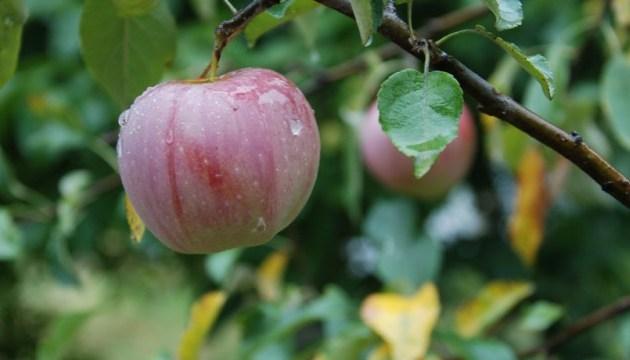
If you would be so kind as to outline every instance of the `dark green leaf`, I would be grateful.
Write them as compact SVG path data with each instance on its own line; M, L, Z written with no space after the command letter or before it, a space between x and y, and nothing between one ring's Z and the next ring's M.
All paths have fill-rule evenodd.
M88 68L96 79L122 107L128 106L144 89L160 80L166 63L173 58L175 49L175 27L174 20L165 4L161 1L147 12L137 16L135 11L122 14L111 0L87 0L82 13L80 34L83 56Z
M484 0L485 4L492 12L495 16L495 27L500 31L517 27L521 25L523 17L522 5L520 0Z
M0 3L0 86L4 84L13 74L17 66L18 58L20 47L22 30L26 19L26 10L23 4L22 0L2 0Z
M459 121L463 106L463 98L462 91L456 79L450 74L439 71L433 71L425 75L415 70L407 69L394 74L384 81L378 93L378 106L380 114L380 122L383 129L398 149L404 154L415 158L415 176L420 177L426 173L443 150L457 136Z
M620 144L630 150L630 121L627 120L630 113L630 103L627 98L630 93L630 62L621 56L613 57L606 65L603 74L601 92L601 99L604 110L613 131L613 134Z

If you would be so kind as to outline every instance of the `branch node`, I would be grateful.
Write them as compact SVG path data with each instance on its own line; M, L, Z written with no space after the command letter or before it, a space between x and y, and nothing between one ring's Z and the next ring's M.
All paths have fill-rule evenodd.
M582 136L576 131L571 131L571 135L572 139L576 146L577 145L582 145L584 141L583 140Z

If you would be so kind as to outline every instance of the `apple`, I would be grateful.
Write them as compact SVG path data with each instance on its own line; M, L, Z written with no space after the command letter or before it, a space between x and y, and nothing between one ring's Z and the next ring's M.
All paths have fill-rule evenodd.
M386 186L393 190L422 199L432 200L444 195L466 175L472 163L476 146L476 133L471 113L465 105L460 120L458 136L447 146L427 173L419 179L413 175L413 159L404 155L393 145L391 141L381 128L377 106L373 104L367 112L365 119L361 122L359 132L362 156L368 171L378 180Z
M319 166L320 148L319 134L313 110L299 89L285 77L270 70L249 68L228 73L213 81L169 81L148 89L119 117L120 129L118 148L118 160L123 186L138 214L152 233L169 248L182 253L209 253L235 247L256 245L266 242L293 221L304 206L313 188Z

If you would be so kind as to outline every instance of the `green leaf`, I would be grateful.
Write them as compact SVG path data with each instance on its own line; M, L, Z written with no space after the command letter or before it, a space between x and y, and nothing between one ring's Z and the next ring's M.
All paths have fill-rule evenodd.
M13 74L17 66L18 58L20 47L22 30L27 16L25 7L22 0L2 0L0 3L0 86L4 84Z
M628 121L628 114L630 114L630 102L628 102L628 94L630 94L630 62L621 56L617 56L609 60L604 69L603 74L601 90L601 100L603 108L612 129L614 136L621 145L630 150L630 121Z
M385 242L379 257L376 274L388 287L404 293L411 293L425 283L429 281L434 280L440 268L442 257L442 251L440 246L430 239L425 238L421 238L415 241L397 244L392 242Z
M74 313L72 314L62 315L54 320L48 328L37 349L37 360L46 360L63 359L65 354L75 335L89 317L90 313Z
M306 13L318 7L318 3L312 0L287 0L290 4L283 11L277 10L270 13L268 11L260 14L253 19L247 26L244 31L249 46L253 46L259 37L271 30L293 19L298 16ZM281 18L275 17L282 12L285 12Z
M364 46L369 46L372 41L374 32L376 31L381 22L383 14L383 0L350 0L355 19L357 24L362 42Z
M392 75L384 81L378 93L378 107L380 114L380 122L383 129L398 149L404 154L415 158L415 177L421 177L428 171L444 148L457 136L459 121L463 106L463 98L462 91L456 79L450 74L439 71L433 71L425 75L413 69L406 69Z
M215 254L211 254L206 257L205 266L206 272L212 280L220 284L222 284L230 273L237 261L243 249L241 247L229 250L223 251Z
M514 28L521 25L523 17L522 5L520 0L484 0L485 4L495 16L495 27L500 31Z
M525 309L519 321L519 327L525 330L532 331L544 331L563 316L564 310L562 306L552 303L544 301L538 301Z
M504 343L496 340L490 340L480 339L478 340L473 340L465 344L463 350L463 355L466 360L483 360L487 359L502 360L516 360L517 358L511 348Z
M120 106L127 107L144 89L160 80L166 63L173 58L175 50L175 25L174 20L165 4L161 1L141 15L134 15L136 10L122 14L111 0L87 0L82 13L80 30L81 44L84 59L88 68L97 81L104 87Z
M478 33L493 41L495 43L514 58L524 70L534 77L540 84L546 97L549 99L553 98L555 89L554 84L553 75L548 62L544 56L540 55L526 56L519 47L512 43L506 41L500 37L486 30L483 26L477 25L475 29Z
M417 213L412 202L408 200L399 199L401 200L390 200L377 202L370 210L363 225L363 231L370 239L374 241L375 245L380 246L384 243L388 242L396 244L411 241L414 237L415 222L417 217Z
M14 222L10 214L7 210L0 208L0 261L13 259L19 255L22 244L22 236L17 226Z
M268 13L274 17L278 19L280 19L284 17L289 7L294 1L295 0L283 0L278 4L271 7L267 10Z

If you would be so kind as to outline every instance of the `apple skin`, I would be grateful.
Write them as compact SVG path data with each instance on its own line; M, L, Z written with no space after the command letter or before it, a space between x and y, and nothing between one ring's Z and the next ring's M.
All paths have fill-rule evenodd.
M373 104L367 112L365 118L360 125L360 141L363 160L369 172L382 183L391 189L420 199L433 200L443 196L466 175L472 163L476 146L476 132L472 116L468 109L465 105L460 119L458 136L447 146L427 173L419 179L415 178L413 171L413 159L402 154L393 144L381 128L377 106Z
M270 70L249 68L229 73L212 82L186 81L166 82L146 90L119 119L121 126L118 145L119 167L123 185L138 214L152 233L163 243L174 251L185 253L209 253L242 246L252 246L266 242L293 221L304 206L314 186L319 164L320 150L319 134L313 110L299 89L283 76Z

